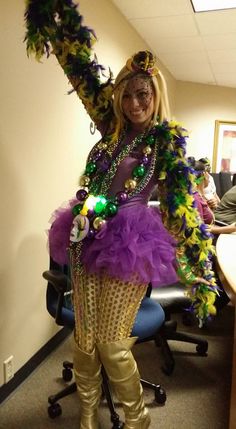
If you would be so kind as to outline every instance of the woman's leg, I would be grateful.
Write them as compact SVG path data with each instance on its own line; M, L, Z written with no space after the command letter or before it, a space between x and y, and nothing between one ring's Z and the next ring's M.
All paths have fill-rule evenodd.
M131 349L137 338L130 338L130 334L142 299L145 294L147 287L146 285L137 285L130 282L124 282L104 276L103 281L99 304L99 316L97 337L98 343L97 345L101 359L109 378L114 386L118 398L121 402L123 406L125 414L125 429L147 429L150 424L150 418L143 399L143 390L140 381L140 376Z
M132 282L125 282L121 280L112 278L104 274L101 280L102 285L98 303L99 313L99 317L97 320L97 328L96 341L100 343L107 343L116 341L129 337L131 333L136 316L142 300L147 290L147 285L139 285Z
M110 379L113 383L119 400L122 402L126 417L125 429L147 429L150 423L150 418L144 405L142 389L136 363L130 350L136 339L130 337L135 318L142 299L145 294L147 286L134 284L130 282L123 282L119 280L112 279L104 275L101 279L97 276L84 273L80 276L76 271L72 275L74 294L75 318L75 340L76 344L74 361L76 381L82 409L80 429L98 429L97 410L101 393L100 359L104 366ZM98 356L97 350L99 351L100 360Z
M98 304L97 304L100 291L100 282L98 277L93 275L87 276L85 272L81 276L75 270L72 275L74 294L75 326L74 370L78 393L80 400L81 408L80 429L98 429L98 415L97 411L101 395L101 385L102 381L101 374L101 364L97 349L95 345L96 341L96 332Z

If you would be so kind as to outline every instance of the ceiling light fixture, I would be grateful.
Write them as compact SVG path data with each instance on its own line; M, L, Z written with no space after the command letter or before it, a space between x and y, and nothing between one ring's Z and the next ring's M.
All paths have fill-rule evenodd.
M231 9L236 8L236 0L191 0L192 6L195 13L200 12L214 11L218 10Z

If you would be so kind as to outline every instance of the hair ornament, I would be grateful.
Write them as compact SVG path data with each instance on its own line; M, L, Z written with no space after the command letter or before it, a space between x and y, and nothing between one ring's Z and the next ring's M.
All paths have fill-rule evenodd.
M149 51L145 50L147 51L140 51L127 60L126 65L127 69L132 72L139 72L148 74L150 76L155 76L159 73L159 69L155 66L156 61L156 57Z

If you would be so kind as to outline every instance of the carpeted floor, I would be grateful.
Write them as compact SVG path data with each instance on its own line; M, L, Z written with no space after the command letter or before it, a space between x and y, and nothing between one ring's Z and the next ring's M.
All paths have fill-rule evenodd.
M179 322L179 329L191 331L208 340L209 344L208 357L201 357L196 354L194 345L177 342L169 342L174 353L176 363L174 373L170 376L165 375L161 370L162 357L159 349L151 342L135 346L133 350L138 363L141 375L153 383L160 384L166 389L167 399L165 406L156 405L152 391L145 390L145 400L150 411L152 421L150 429L228 429L232 350L234 310L232 306L227 306L208 327L201 330L196 326L185 328ZM64 387L65 383L61 378L62 361L71 359L71 341L69 337L65 342L58 347L47 359L2 405L0 409L0 429L79 429L79 412L78 399L76 393L59 401L62 406L63 411L61 416L53 420L47 416L47 397ZM101 429L112 429L105 400L101 405L99 411L100 415ZM118 403L117 411L123 419L122 409Z

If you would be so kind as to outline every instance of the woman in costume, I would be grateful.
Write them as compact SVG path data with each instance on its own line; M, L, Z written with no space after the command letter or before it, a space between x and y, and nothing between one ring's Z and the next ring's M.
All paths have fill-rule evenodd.
M189 286L189 294L192 298L192 308L201 323L215 312L214 301L217 291L210 261L212 250L211 238L197 213L192 193L192 173L185 159L186 131L176 122L168 122L168 100L165 82L152 54L148 51L140 52L131 57L118 75L114 84L111 76L103 83L100 78L103 68L92 55L92 46L95 40L94 32L83 25L81 16L72 0L28 0L25 16L27 29L26 39L28 53L34 53L39 60L42 55L54 53L68 78L100 132L102 137L89 154L84 173L80 179L80 188L67 208L56 210L49 238L51 256L59 263L67 263L69 254L73 291L75 318L75 342L74 369L81 406L80 429L98 429L97 410L101 393L101 363L103 364L125 411L125 429L147 429L150 424L150 417L144 404L139 374L131 349L136 340L130 336L135 318L148 284L153 281L155 286L169 284L180 278ZM157 183L159 188L161 213L147 205L150 194Z

